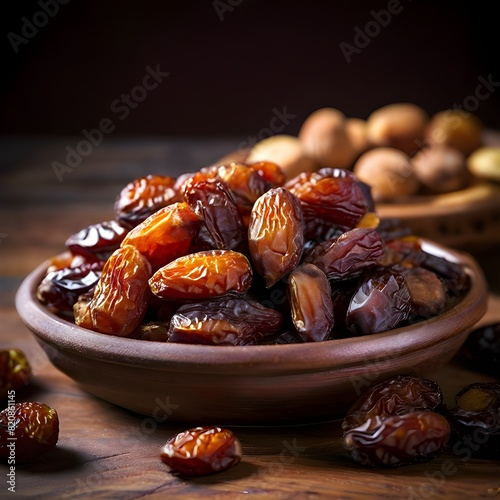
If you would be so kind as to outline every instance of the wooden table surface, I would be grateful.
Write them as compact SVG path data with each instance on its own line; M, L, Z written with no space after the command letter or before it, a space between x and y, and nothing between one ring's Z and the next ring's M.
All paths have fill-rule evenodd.
M65 172L60 183L52 167L54 161L64 162L66 145L75 146L79 138L48 140L38 138L14 139L0 139L0 347L19 347L25 351L33 367L34 377L30 387L16 393L17 401L38 400L53 406L60 416L60 437L57 447L30 465L16 465L15 498L77 499L82 498L136 499L141 498L195 499L200 498L227 499L314 499L325 498L352 499L394 498L455 499L500 498L500 462L470 458L466 451L459 455L448 452L428 463L391 470L363 468L352 463L340 445L340 421L315 425L268 428L232 428L242 443L244 456L240 464L224 473L188 480L171 475L159 458L159 449L168 438L187 427L170 421L160 422L119 408L85 393L69 378L55 369L17 315L14 305L15 292L24 276L45 259L61 251L67 236L89 224L112 218L114 197L129 180L147 173L163 173L174 175L210 164L237 147L239 140L119 140L108 138L70 172ZM468 370L455 359L430 377L441 385L449 404L460 388L472 382L492 379L480 373ZM500 275L497 248L489 247L476 256L484 267L492 292L488 318L499 318ZM0 465L3 479L0 483L0 498L9 498L5 465Z

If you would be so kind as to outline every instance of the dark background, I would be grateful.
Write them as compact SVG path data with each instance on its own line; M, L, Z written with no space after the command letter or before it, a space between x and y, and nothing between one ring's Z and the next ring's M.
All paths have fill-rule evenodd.
M103 118L110 118L116 126L113 135L166 137L187 136L228 136L245 138L269 126L275 109L294 115L281 132L296 134L304 118L317 107L330 106L341 109L346 115L364 118L377 107L393 102L415 102L431 113L473 101L480 76L500 82L497 20L493 10L495 2L476 1L472 2L400 0L401 12L392 16L390 22L348 63L340 48L341 42L354 44L355 28L363 29L373 18L372 11L386 10L391 0L365 2L312 0L300 2L267 0L170 1L94 1L72 0L58 7L58 12L15 52L8 34L21 35L26 16L30 22L41 9L40 1L12 2L2 16L3 69L0 108L0 131L2 135L81 135L81 130L96 128ZM122 120L111 109L112 103L141 83L148 67L157 67L171 74ZM500 128L500 84L472 110L490 127Z

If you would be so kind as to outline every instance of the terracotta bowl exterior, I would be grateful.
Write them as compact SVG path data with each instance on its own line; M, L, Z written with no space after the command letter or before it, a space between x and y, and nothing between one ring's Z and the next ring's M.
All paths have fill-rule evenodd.
M35 291L47 268L47 263L43 263L23 280L16 297L16 306L22 320L28 326L54 366L73 379L86 391L105 400L143 415L196 425L206 424L233 425L277 425L318 422L340 418L363 390L373 383L397 374L427 376L450 360L456 353L473 327L487 311L487 287L482 272L472 256L423 240L423 247L429 252L464 264L471 281L471 288L456 305L437 317L392 331L360 337L306 344L251 346L211 346L153 342L120 338L89 331L51 313L37 301Z

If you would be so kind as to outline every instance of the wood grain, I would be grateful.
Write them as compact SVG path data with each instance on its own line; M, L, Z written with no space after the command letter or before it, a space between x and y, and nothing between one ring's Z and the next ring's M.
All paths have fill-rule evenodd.
M40 400L56 408L60 417L60 438L57 447L33 464L16 466L16 498L99 499L202 499L374 499L430 498L435 499L500 498L500 462L470 458L466 449L456 454L449 451L431 462L394 470L370 469L355 466L345 454L340 443L340 421L308 426L271 427L238 427L232 429L242 442L244 455L242 463L221 474L188 480L173 476L159 459L159 449L167 439L185 427L170 421L159 422L122 409L84 393L73 381L55 369L19 318L14 308L14 294L22 278L45 258L61 251L68 235L86 225L112 216L112 204L118 189L134 177L146 173L155 165L171 173L197 168L232 150L227 141L164 143L136 141L109 143L104 151L97 151L62 183L57 182L50 165L64 141L56 143L35 142L11 145L4 157L0 222L0 253L0 347L17 346L25 351L33 366L34 378L30 386L16 394L17 400ZM447 403L452 405L454 394L471 382L493 379L463 367L457 358L431 376L442 386ZM492 294L487 320L500 320L500 299ZM487 277L492 287L498 287L500 276L498 272L488 272ZM0 498L7 498L6 481L0 482ZM483 260L484 268L497 269L489 260ZM184 148L197 152L189 156ZM6 468L0 464L0 471L5 474ZM177 154L184 160L176 163ZM490 257L499 252L489 250Z

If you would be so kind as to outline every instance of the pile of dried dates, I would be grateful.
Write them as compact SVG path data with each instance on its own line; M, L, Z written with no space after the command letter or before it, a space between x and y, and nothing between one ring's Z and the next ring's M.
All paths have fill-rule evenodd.
M362 465L382 467L396 467L429 461L447 450L458 456L497 459L500 455L500 382L475 382L465 387L456 394L454 407L450 409L443 404L443 396L440 386L431 380L405 375L399 375L374 385L362 394L346 413L342 425L343 432L342 443L354 461Z
M329 168L306 172L287 180L282 169L275 163L264 161L250 164L237 162L203 168L175 179L168 176L150 175L136 179L122 189L115 202L115 219L98 223L69 236L66 242L67 252L53 259L37 291L37 299L60 314L71 315L79 326L101 333L147 340L215 345L240 345L313 342L381 332L438 315L469 288L469 277L461 265L423 251L420 240L395 221L379 222L369 187L348 170Z

